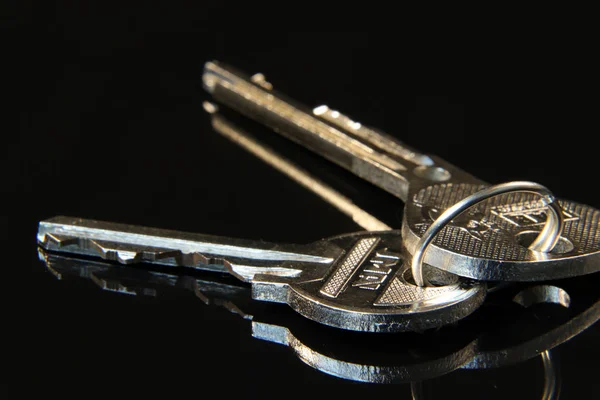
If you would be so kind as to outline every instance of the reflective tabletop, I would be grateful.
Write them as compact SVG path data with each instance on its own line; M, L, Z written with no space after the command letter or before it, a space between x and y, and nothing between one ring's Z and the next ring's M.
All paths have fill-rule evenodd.
M284 305L253 301L249 286L223 274L144 266L123 266L87 257L75 258L41 251L36 244L37 222L58 214L248 239L301 244L360 230L351 219L214 131L202 106L207 97L201 86L202 64L213 57L268 75L284 91L307 103L322 99L402 139L405 143L443 157L493 183L525 178L545 185L557 194L598 208L600 201L586 171L594 171L595 148L584 144L586 136L578 127L579 107L567 89L551 94L541 83L534 99L516 89L502 94L491 88L481 95L466 94L449 67L415 66L416 73L403 72L400 63L384 56L396 39L391 36L359 33L265 35L256 37L200 32L185 34L177 23L166 23L165 31L149 21L136 33L120 27L108 38L65 16L64 29L49 29L37 19L19 30L23 42L16 52L23 57L13 74L28 77L13 88L21 126L19 138L12 138L2 162L4 207L2 215L4 310L4 361L11 371L2 379L10 386L22 382L52 382L49 391L58 392L60 387L163 388L199 395L208 386L245 398L281 396L276 387L301 392L307 384L328 384L338 396L392 395L398 399L460 398L465 399L581 399L600 389L597 373L600 298L598 274L554 281L493 287L484 305L469 317L450 325L422 332L375 334L344 331L307 320ZM395 229L402 227L402 202L253 122L231 116L237 124ZM539 132L561 133L564 144L539 138ZM572 134L564 135L567 126L575 128Z

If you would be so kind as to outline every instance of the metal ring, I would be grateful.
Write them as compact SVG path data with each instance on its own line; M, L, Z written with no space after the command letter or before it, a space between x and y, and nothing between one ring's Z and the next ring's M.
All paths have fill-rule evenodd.
M559 240L564 224L562 210L555 201L554 195L545 187L537 183L516 181L497 185L484 189L465 198L443 212L426 231L417 244L411 263L412 273L416 284L421 287L425 285L422 268L425 251L434 238L446 225L463 212L475 205L492 197L511 192L528 192L540 195L550 211L547 215L546 224L534 242L529 246L530 250L547 253L551 251Z

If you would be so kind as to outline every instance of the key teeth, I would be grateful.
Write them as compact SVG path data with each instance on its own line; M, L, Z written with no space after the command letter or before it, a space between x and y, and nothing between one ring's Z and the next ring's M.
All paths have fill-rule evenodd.
M41 236L42 237L38 236L38 242L43 245L51 245L53 244L59 247L64 247L72 245L78 245L80 240L81 239L69 236L53 234L49 233L46 233Z
M133 252L129 251L115 251L114 253L117 261L122 264L131 264L137 262L140 257L140 254L138 253Z
M70 247L75 247L79 249L85 250L84 254L92 254L106 260L117 262L121 264L128 265L143 262L155 262L167 259L173 259L177 266L196 268L199 265L217 265L225 267L230 273L234 273L230 262L222 257L208 255L196 252L192 253L184 253L178 250L155 248L149 248L141 250L135 250L128 248L118 248L120 244L101 240L86 238L81 238L65 235L46 233L38 235L38 242L44 248L50 250L68 251Z
M85 242L88 249L92 250L104 259L112 261L116 261L120 263L125 265L134 263L139 260L141 254L135 251L118 249L110 248L111 244L106 242L88 239L86 240L81 239L80 242Z
M192 253L188 255L183 255L185 254L179 253L185 258L189 258L190 266L201 264L208 265L221 265L225 266L230 269L230 265L228 261L222 257L208 256L204 254L200 253Z

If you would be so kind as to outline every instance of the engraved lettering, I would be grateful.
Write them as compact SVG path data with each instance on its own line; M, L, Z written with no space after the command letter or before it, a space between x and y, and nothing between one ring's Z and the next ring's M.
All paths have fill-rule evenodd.
M473 238L477 240L483 240L484 236L491 232L500 232L499 228L493 223L486 218L485 214L476 207L474 207L452 221L449 224L467 233ZM427 208L429 217L431 221L435 221L441 215L442 211L436 208ZM423 222L416 224L417 227L425 229L429 227L432 224L429 222Z
M376 251L376 256L373 260L385 259L389 259L400 260L400 257L398 253L390 252L387 248L383 248Z
M400 258L399 254L391 252L386 248L375 251L375 256L371 258L358 276L356 280L352 283L352 287L356 287L360 289L369 290L378 290L391 273L394 267L400 262Z
M545 224L547 216L546 213L546 207L530 207L518 209L514 207L496 207L491 210L492 213L505 221L517 227L524 228ZM563 216L565 222L579 220L579 216L571 212L562 209Z
M377 264L372 264L369 266L365 267L364 272L378 274L386 275L390 273L392 268L388 268L397 264L397 260L395 263L387 265Z
M335 298L344 291L348 283L360 267L379 241L379 238L366 238L358 241L348 253L341 263L333 272L323 286L320 291L324 295Z
M357 287L361 289L372 290L377 290L386 279L388 275L380 275L360 274L359 279L352 284L353 287Z
M491 214L501 219L518 228L525 228L543 225L547 222L546 206L536 205L529 202L499 206L490 209ZM462 216L457 218L449 224L464 231L477 240L483 240L484 236L491 232L499 233L501 230L497 224L489 220L484 213L476 209L469 211ZM581 218L574 213L562 209L565 222L572 221L576 221ZM435 208L428 208L429 218L434 222L442 212ZM427 228L431 222L421 222L415 226Z

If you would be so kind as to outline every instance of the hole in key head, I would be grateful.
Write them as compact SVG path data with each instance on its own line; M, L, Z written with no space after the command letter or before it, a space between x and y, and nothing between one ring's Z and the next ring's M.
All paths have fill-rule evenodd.
M419 166L413 170L414 174L421 178L425 179L430 181L439 182L447 181L451 176L450 172L445 169L440 167L430 166Z
M561 236L559 240L555 246L549 254L564 254L573 251L574 247L573 243L569 240ZM536 231L525 231L520 233L516 235L516 239L519 244L525 247L529 247L538 236L540 232Z
M556 304L568 309L571 303L571 299L568 293L564 290L562 288L550 285L540 285L528 288L520 292L513 298L513 302L517 303L526 308L538 304Z

